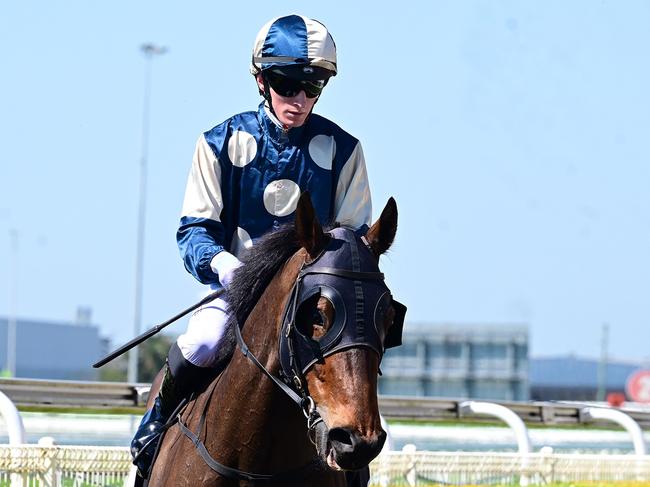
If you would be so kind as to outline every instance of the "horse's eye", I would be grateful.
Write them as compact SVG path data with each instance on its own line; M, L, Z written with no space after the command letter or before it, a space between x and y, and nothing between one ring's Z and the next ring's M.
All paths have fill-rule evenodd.
M322 335L322 331L325 325L327 319L324 313L316 307L314 302L314 306L309 309L302 309L297 321L298 330L305 336L312 338L316 338Z
M320 327L324 326L326 319L326 317L324 313L319 309L315 309L312 316L312 325L315 326L320 326Z
M296 325L298 330L303 336L311 338L317 341L326 334L328 327L329 329L331 319L329 315L333 313L333 309L328 299L317 295L303 302L300 307L296 316Z

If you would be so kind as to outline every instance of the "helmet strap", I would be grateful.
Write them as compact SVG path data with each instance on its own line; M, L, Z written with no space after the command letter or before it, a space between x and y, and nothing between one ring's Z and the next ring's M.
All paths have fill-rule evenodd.
M273 107L271 94L270 91L270 86L268 81L264 75L262 74L263 85L264 87L264 91L260 93L267 102L270 110L277 119L277 115L275 112Z

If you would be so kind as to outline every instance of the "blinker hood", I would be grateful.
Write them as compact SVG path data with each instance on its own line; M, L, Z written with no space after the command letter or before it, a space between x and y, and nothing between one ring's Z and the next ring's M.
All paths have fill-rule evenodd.
M280 360L283 373L288 378L304 374L314 363L322 362L324 358L341 350L354 347L368 347L375 351L381 359L385 349L400 345L406 307L394 300L378 267L376 258L370 250L351 229L337 228L330 232L332 238L323 253L314 261L303 266L293 289L285 310L280 341ZM325 335L317 339L305 335L296 321L302 314L302 308L309 305L308 301L316 297L324 297L331 302L334 313L333 319ZM391 304L395 312L395 317L384 337L385 317ZM306 323L307 327L311 329L311 323Z

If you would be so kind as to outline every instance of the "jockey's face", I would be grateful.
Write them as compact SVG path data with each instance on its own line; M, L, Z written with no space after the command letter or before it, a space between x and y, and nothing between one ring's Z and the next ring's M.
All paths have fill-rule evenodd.
M279 121L288 128L293 128L302 126L311 112L318 97L310 98L307 97L304 90L299 91L295 96L289 97L282 96L275 92L273 88L269 86L273 110ZM261 75L258 75L256 79L260 90L264 92L264 84Z

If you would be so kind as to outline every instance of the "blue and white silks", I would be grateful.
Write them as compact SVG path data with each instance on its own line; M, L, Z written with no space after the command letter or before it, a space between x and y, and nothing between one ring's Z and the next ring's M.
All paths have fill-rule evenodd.
M209 265L215 255L224 250L237 256L264 234L293 219L300 193L309 190L317 216L322 223L338 222L347 227L356 228L370 224L371 202L366 167L360 142L331 121L312 113L303 126L285 130L262 102L257 112L247 112L236 115L201 135L198 140L187 185L177 240L186 269L203 284L217 284L220 278Z

